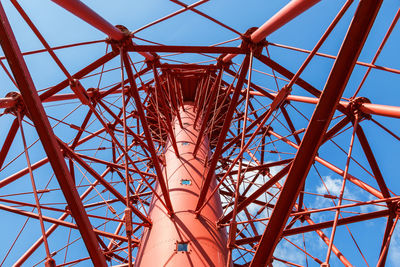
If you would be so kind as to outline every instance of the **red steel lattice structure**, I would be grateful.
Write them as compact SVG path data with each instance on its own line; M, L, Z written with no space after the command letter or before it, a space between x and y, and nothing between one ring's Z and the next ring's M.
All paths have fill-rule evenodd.
M292 0L258 28L252 28L242 33L199 10L206 0L188 5L176 0L170 0L183 8L132 32L124 26L112 24L79 0L52 0L58 5L108 36L105 40L51 47L23 7L15 0L9 1L45 49L22 53L4 9L0 3L0 38L4 56L0 61L5 75L18 91L9 90L0 103L6 132L2 131L0 157L0 211L22 219L6 225L7 232L15 231L12 243L5 245L0 264L60 266L220 266L270 266L281 264L290 266L342 264L346 266L361 264L385 266L399 216L398 184L393 180L398 172L386 169L385 157L395 157L400 139L393 129L399 126L400 106L375 103L375 93L362 97L368 75L374 71L388 73L397 81L400 70L375 64L400 16L399 8L386 31L370 64L359 60L384 0L346 0L311 51L269 42L265 39L321 1L317 0ZM137 33L190 10L235 34L237 38L220 44L205 46L163 45L137 38ZM65 76L64 80L45 89L38 90L26 62L27 55L47 53ZM103 56L72 74L55 52L73 47L103 44L107 49ZM315 87L300 76L317 56L334 60L322 88ZM336 57L318 52L345 15L352 17ZM308 55L293 72L270 56L268 48L278 48ZM387 138L393 152L377 153L375 143L380 137L370 136L379 131ZM365 70L356 90L348 86L355 68L362 66ZM277 90L271 90L256 76L261 74L276 81ZM371 233L364 237L370 222L383 227ZM190 60L193 53L212 59L205 62ZM240 46L225 45L239 40ZM138 62L133 61L134 57L144 58ZM187 61L181 61L182 56L189 56ZM175 61L168 58L179 55ZM324 247L315 248L315 242ZM375 118L385 118L384 123Z

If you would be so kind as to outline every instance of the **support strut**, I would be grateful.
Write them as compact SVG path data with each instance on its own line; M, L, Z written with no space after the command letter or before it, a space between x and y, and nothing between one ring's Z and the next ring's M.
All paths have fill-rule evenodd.
M95 266L107 266L105 258L100 248L95 234L85 211L65 162L59 146L46 115L45 111L34 86L33 82L15 38L1 3L0 4L0 15L1 19L0 26L0 36L2 48L6 56L22 96L26 108L36 128L38 134L63 193L81 234L90 256Z
M317 152L323 137L320 133L325 133L350 76L382 2L383 1L362 0L358 7L345 39L340 50L317 106L311 119L298 151L294 160L279 198L274 209L269 222L260 242L257 250L250 266L264 266L268 264L272 258L273 253L286 224L290 212L295 202Z

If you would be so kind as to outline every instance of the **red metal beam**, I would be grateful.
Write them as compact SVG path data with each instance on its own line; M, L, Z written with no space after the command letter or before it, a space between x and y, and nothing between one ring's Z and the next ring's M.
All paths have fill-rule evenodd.
M151 135L144 111L143 105L137 88L135 79L130 65L129 56L127 52L122 52L122 57L124 64L125 69L130 83L130 92L135 102L145 136L154 166L155 170L157 174L157 180L159 184L162 191L165 202L169 213L173 214L173 209L168 190L167 185L163 173L161 169L160 162L156 152L153 140Z
M23 264L35 251L42 243L43 241L43 237L40 237L30 248L26 250L26 251L15 263L16 266L19 266ZM91 185L93 186L88 187L86 190L80 197L83 201L90 193L99 184L99 180L97 180ZM60 224L54 224L48 228L46 232L46 237L50 236L57 228ZM69 216L69 212L65 212L60 216L58 220L64 220ZM109 167L100 175L103 177L109 172L113 169ZM123 156L123 154L116 159L116 162L120 161Z
M391 117L396 118L400 118L400 107L398 106L393 106L385 105L370 103L361 103L359 107L362 112L366 114L377 115ZM317 104L319 100L318 98L294 95L289 95L287 99L288 100L300 102L313 104ZM339 105L344 107L345 109L349 106L351 102L345 101L339 101ZM255 92L251 93L254 95L262 95L262 94ZM271 94L274 95L276 94Z
M156 52L167 53L165 52L172 53L201 53L222 54L227 53L244 54L248 52L247 50L239 47L235 47L213 46L185 46L157 45L134 45L128 47L129 51L140 52Z
M56 177L73 215L93 263L97 266L107 266L105 259L100 248L95 234L85 211L63 157L42 104L35 88L31 77L15 38L1 3L0 4L0 15L1 19L0 26L0 31L1 45L6 56L20 91L27 110L35 126L40 139L51 164Z
M313 162L323 137L334 113L337 105L348 81L366 39L372 26L381 4L383 0L364 0L360 2L334 65L328 78L319 102L311 119L300 146L287 177L286 181L261 240L250 266L264 266L269 263L273 255L275 248L279 241L291 210Z
M292 20L313 6L321 0L292 0L283 8L272 17L254 32L250 36L252 42L257 43Z
M0 151L0 169L1 169L6 157L8 153L12 143L19 128L19 123L17 117L13 122L10 128L6 138L2 147Z
M263 63L275 71L276 71L282 75L286 78L290 80L294 77L295 74L294 74L290 71L270 58L264 55L256 55L256 58ZM304 80L300 78L297 78L295 84L296 84L304 89L308 92L316 97L319 97L321 93L320 91Z
M107 35L112 39L118 41L122 40L124 38L124 34L117 28L111 24L79 0L52 0L52 1L70 12Z
M283 26L301 14L321 0L292 0L272 17L268 20L260 27L256 31L251 34L250 38L253 43L257 43L261 41L269 35ZM228 62L232 60L232 58L236 56L235 54L229 54L223 58L223 62Z
M0 108L9 108L14 107L17 102L13 98L9 97L4 97L6 98L0 98Z
M196 211L199 211L203 204L207 195L212 179L214 175L215 169L219 159L219 157L222 151L222 147L225 141L226 136L229 129L234 112L236 108L237 102L244 83L244 80L249 68L250 56L247 54L243 62L242 67L229 107L226 113L225 118L218 140L217 144L210 163L208 172L203 184L196 207Z
M364 221L388 216L391 212L388 210L380 210L382 211L377 211L369 213L343 218L338 220L337 225L342 225ZM286 236L295 235L312 231L328 228L332 227L334 222L333 220L329 221L314 224L290 229L283 231L283 236Z
M192 69L199 70L197 69L208 70L216 70L221 68L214 64L210 64L206 65L192 63L178 64L163 63L161 64L160 64L159 68L163 70L165 69L169 69L168 70L176 68L181 69Z
M335 245L332 245L332 250L340 261L346 266L352 266L351 264L346 258L339 250ZM330 240L324 233L324 232L320 230L316 230L315 232L319 235L322 240L329 246ZM309 225L315 225L315 223L309 216L305 216L305 220L307 221Z
M0 188L1 188L15 181L20 178L29 173L29 169L27 166L26 168L19 171L20 172L15 173L12 175L7 177L0 181ZM46 158L44 158L31 165L31 169L32 171L40 167L49 162L49 160L46 156Z
M392 106L376 104L364 103L359 107L361 111L367 114L372 114L391 117L397 118L400 118L400 107L396 106Z
M393 227L395 227L394 223L394 219L392 215L389 215L387 219L387 221L385 231L382 242L379 260L377 266L382 267L386 266L385 265L388 252L388 248L390 244L391 235ZM399 216L396 216L396 221L398 217Z
M87 125L89 122L90 118L93 113L89 108L89 110L84 119L80 127L79 128L78 132L74 138L72 143L71 148L73 150L75 149L78 143L78 142L87 126Z
M378 198L382 199L384 198L381 192L368 184L362 181L348 173L346 177L349 181L358 186L362 189L368 192ZM344 171L336 166L318 156L315 156L315 160L324 166L333 171L341 176L345 175L344 174ZM298 150L299 148L300 147L286 138L279 135L271 130L268 130L269 133L274 136L280 139L293 147ZM325 135L324 137L323 141L324 139L325 141Z
M249 196L242 201L240 201L238 206L237 207L237 213L238 213L248 206L248 205L252 203L259 197L280 180L287 174L290 168L291 164L288 164L272 178L266 182L254 192ZM222 224L226 223L231 219L233 215L233 211L230 212L220 219L219 223Z
M114 52L109 52L84 68L79 71L73 75L72 74L72 78L76 79L80 79L91 72L99 67L112 59L119 54ZM40 99L43 101L54 95L63 89L70 85L70 81L67 79L54 86L40 95Z
M121 195L118 190L117 190L110 184L100 175L93 169L81 158L64 143L60 140L59 139L59 144L70 158L73 159L85 169L91 175L103 185L106 189L123 203L125 204L126 200L126 198ZM131 208L132 212L138 216L143 222L149 226L151 226L151 221L135 207L134 207L131 202L129 206Z
M369 163L376 180L384 198L390 198L391 196L380 169L368 141L363 130L361 126L358 126L357 129L356 133L360 143Z
M337 225L342 225L360 222L373 219L389 216L390 212L389 210L380 210L382 211L377 211L354 216L347 217L345 218L339 219ZM288 236L301 234L328 228L332 227L334 220L303 226L285 230L283 231L282 236ZM256 242L261 239L261 236L253 236L255 237L244 238L236 241L236 245L241 245Z
M112 40L120 41L127 37L123 32L116 27L111 24L102 17L87 6L79 0L51 0L65 9L86 22L109 36ZM145 52L140 52L140 54L148 60L153 60L154 56L152 54Z
M25 211L23 210L17 209L13 207L0 204L0 209L3 210L25 216L30 218L39 219L39 215L32 212ZM74 229L79 229L79 226L76 224L57 219L51 217L43 216L43 220L54 224L63 226L68 227ZM95 229L93 229L94 233L105 237L112 238L123 241L127 241L126 237L113 234L103 231ZM133 242L138 243L139 243L139 240L133 238Z
M324 143L331 139L332 138L341 130L348 124L351 120L349 116L346 116L337 123L333 126L325 133L324 138L322 142Z

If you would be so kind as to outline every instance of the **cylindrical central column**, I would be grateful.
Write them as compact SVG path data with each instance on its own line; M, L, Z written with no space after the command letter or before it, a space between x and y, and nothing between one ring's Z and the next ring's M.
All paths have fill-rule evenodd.
M179 111L183 126L181 127L177 118L173 119L174 133L179 152L179 158L176 154L170 142L168 142L165 151L165 163L164 174L168 183L169 192L174 211L174 215L170 216L158 198L153 197L149 213L153 224L151 229L146 229L143 236L136 261L136 266L142 267L165 266L176 266L181 267L196 266L220 266L226 267L227 254L226 241L226 234L224 229L218 229L216 223L222 213L221 203L218 194L214 195L197 218L194 212L205 175L208 171L206 162L210 151L209 141L205 137L195 158L193 151L199 132L198 128L194 129L193 125L195 118L195 114L192 103L185 103L184 108ZM209 189L209 193L216 187L215 179ZM162 196L161 190L156 188L157 193Z

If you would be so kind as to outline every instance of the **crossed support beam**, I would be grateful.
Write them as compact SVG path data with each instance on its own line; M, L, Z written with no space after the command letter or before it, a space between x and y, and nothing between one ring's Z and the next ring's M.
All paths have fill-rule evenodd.
M34 84L20 50L4 10L0 2L0 36L2 48L6 56L16 81L26 108L34 124L59 184L80 232L89 254L95 266L107 266L106 260L98 243L97 239L74 184L65 162L59 146L46 115L45 111L35 88Z
M307 175L322 141L323 135L320 133L325 133L335 111L337 105L349 79L353 69L380 7L382 0L361 0L357 9L339 53L327 81L316 108L305 133L301 144L290 169L285 183L274 209L269 222L265 230L250 266L264 266L270 263L275 249L281 237L290 213L294 205L300 190L304 183Z
M324 90L293 164L290 169L287 181L274 211L275 215L281 214L281 217L273 216L262 238L251 266L265 265L271 259L275 247L278 242L290 212L317 152L324 136L320 133L325 133L334 112L338 107L344 105L339 100L377 12L382 1L362 0L360 4L349 31ZM27 93L34 93L30 96L33 104L26 105L29 113L33 107L40 106L39 117L35 116L34 124L48 125L38 136L42 137L53 136L50 125L45 116L44 110L34 88L23 60L20 51L12 69L23 74L19 77L15 74L19 88L26 86L26 93L21 94L25 102L29 100ZM275 16L251 35L251 40L256 43L281 26L319 1L315 0L294 0L277 14L280 19ZM104 32L114 40L121 40L125 37L119 29L113 26L99 16L78 0L65 1L61 0L52 0ZM61 166L57 178L61 180L60 185L65 195L72 190L72 200L66 200L79 202L75 195L74 189L68 181L70 176L63 160L61 153L57 152L58 146L52 146L52 140L42 143L53 147L46 152L53 167L57 164ZM154 55L148 52L161 52L187 50L186 52L197 52L207 47L197 47L193 48L177 47L140 46L133 44L133 51L140 52L147 60L154 60ZM237 53L246 53L240 48L207 48L209 53L231 53L228 58ZM135 83L127 54L123 55L131 85ZM95 64L98 65L116 56L115 52L111 52ZM204 188L196 209L199 209L206 196ZM243 85L245 81L246 70L239 76L243 81L237 83ZM135 99L136 105L141 108L140 96L136 94ZM53 88L50 94L41 96L42 100L46 99L57 91ZM153 160L158 161L155 151L151 152ZM222 140L217 153L223 152ZM80 214L79 206L75 211L85 219L85 214ZM145 115L141 113L141 121L146 123ZM164 181L160 170L158 170L160 180ZM85 243L90 241L90 232L86 238ZM242 86L237 86L236 90L238 95ZM216 166L218 158L216 153L214 161ZM150 134L146 132L145 137L150 139ZM1 10L1 17L5 16L4 11ZM265 259L262 254L269 252ZM1 35L3 40L3 20ZM397 108L388 112L398 112ZM133 88L135 95L138 88ZM314 93L319 95L319 91L315 90ZM317 134L318 142L314 141ZM205 188L208 187L206 178ZM9 35L6 30L4 35ZM225 138L226 132L221 137ZM172 206L168 205L171 212ZM374 104L362 104L369 106ZM168 188L164 186L164 192ZM144 124L145 129L149 128ZM61 183L65 184L64 189ZM22 59L22 63L17 60ZM0 152L0 162L2 157ZM163 194L168 197L167 193Z

